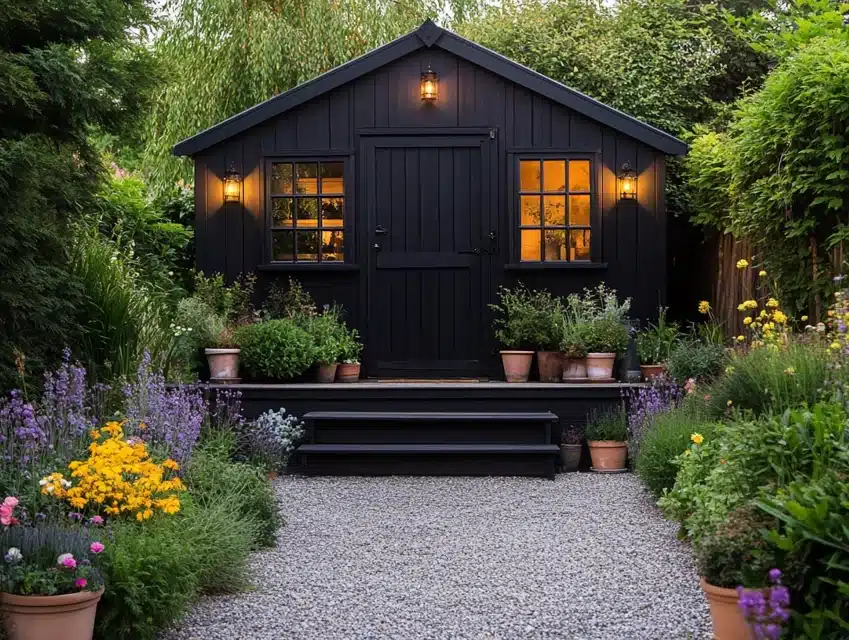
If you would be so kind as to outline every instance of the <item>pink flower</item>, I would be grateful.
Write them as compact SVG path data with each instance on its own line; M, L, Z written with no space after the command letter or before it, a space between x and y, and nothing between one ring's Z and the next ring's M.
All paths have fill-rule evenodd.
M90 522L91 524L99 526L104 524L104 519L102 516L96 515L92 517L91 516Z
M97 554L101 553L106 547L99 541L91 542L90 549L91 552Z
M7 527L14 524L17 524L17 520L13 516L13 507L8 505L4 503L5 504L0 504L0 524Z
M3 503L5 505L13 509L19 504L19 500L15 497L6 497Z
M72 554L68 553L60 555L57 559L57 564L62 567L72 569L76 569L77 563Z
M85 588L87 584L87 580L84 578L78 578L75 582L75 586L80 589L84 589Z

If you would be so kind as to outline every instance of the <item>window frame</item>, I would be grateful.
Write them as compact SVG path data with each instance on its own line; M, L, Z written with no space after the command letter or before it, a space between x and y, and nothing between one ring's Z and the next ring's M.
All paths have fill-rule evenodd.
M602 168L601 153L597 152L554 149L524 150L509 153L512 169L509 173L511 180L509 185L511 210L509 218L511 244L510 248L511 266L528 269L543 268L558 269L590 268L601 265L600 246L601 228L598 203L599 199L600 172ZM571 193L575 195L588 194L584 191L569 192L567 163L566 190L559 192L544 192L544 178L541 166L539 191L522 193L521 188L521 162L530 160L543 161L559 160L563 161L584 160L588 161L590 166L590 196L589 225L570 225L568 217L568 198ZM571 229L590 231L590 243L589 260L544 260L544 237L546 228L565 231L568 244ZM521 196L530 194L542 197L549 195L561 195L566 199L567 205L565 225L546 227L543 223L542 201L540 207L541 219L539 225L522 226ZM540 260L522 260L521 251L521 235L522 229L540 230Z
M325 269L330 270L352 265L354 252L353 202L355 195L353 185L353 163L349 152L324 152L318 153L298 152L293 154L278 155L265 157L263 183L265 200L264 243L263 241L264 267L280 269ZM342 226L324 228L319 214L316 227L301 230L315 231L317 235L317 260L299 260L297 256L297 232L298 228L296 219L297 205L293 211L293 227L274 227L274 198L289 197L294 200L315 198L320 211L322 197L343 199L342 211L343 215ZM322 163L342 163L343 190L341 194L297 194L296 189L297 177L296 164L314 164L318 165ZM343 248L342 259L328 261L322 260L322 231L340 231L343 235ZM293 192L289 194L276 193L272 191L272 182L273 168L274 164L291 164L293 168ZM273 257L274 231L291 231L294 235L293 260L278 260Z

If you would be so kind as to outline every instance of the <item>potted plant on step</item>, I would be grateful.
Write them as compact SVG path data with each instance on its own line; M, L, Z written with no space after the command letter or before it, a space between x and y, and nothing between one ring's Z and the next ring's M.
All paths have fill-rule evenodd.
M214 383L239 383L241 379L239 375L239 365L240 349L236 340L236 333L233 327L228 324L219 330L214 339L215 346L205 350L210 372L210 381Z
M563 364L563 354L560 348L563 336L563 323L564 311L561 301L546 291L538 291L534 295L533 307L535 311L534 325L538 372L540 382L557 382L561 379Z
M620 407L595 410L590 413L585 433L587 439L594 471L601 472L620 472L626 469L627 443L627 417L625 411Z
M337 371L337 381L348 383L359 381L361 367L360 360L360 356L362 349L362 345L359 341L359 336L356 329L352 329L343 334L340 361Z
M310 318L307 324L308 331L312 337L315 345L315 361L318 365L317 381L321 383L331 383L335 381L339 361L343 354L343 347L347 330L341 321L339 310L334 307L327 307L322 314Z
M582 448L582 436L580 428L570 425L562 430L560 447L562 468L563 472L574 472L578 470L580 463Z
M636 345L640 360L640 367L644 380L650 380L666 372L666 363L671 352L678 343L680 336L679 328L677 323L669 323L666 319L666 308L660 307L658 315L658 320L656 324L650 323L636 335Z
M0 535L0 551L3 555L1 579L0 608L7 637L12 640L88 640L92 638L97 605L104 591L103 580L97 566L98 557L105 547L97 538L95 527L47 524L21 525L13 518L3 518L11 523ZM17 499L7 497L0 509L10 510L17 506Z
M616 357L624 354L628 346L630 335L629 327L618 319L607 317L598 317L578 325L582 339L587 351L587 376L590 381L614 381L613 372Z
M502 286L499 290L499 302L489 306L496 313L493 323L495 337L505 348L500 352L507 381L512 383L527 382L533 358L534 350L536 310L534 306L534 295L521 283L514 290Z
M583 382L587 380L587 351L580 328L577 323L569 322L564 322L560 348L563 354L562 379L567 382Z

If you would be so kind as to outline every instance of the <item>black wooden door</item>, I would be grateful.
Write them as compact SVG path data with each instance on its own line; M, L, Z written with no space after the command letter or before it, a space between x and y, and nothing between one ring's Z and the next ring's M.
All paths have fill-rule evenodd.
M483 321L486 302L484 273L489 263L490 238L489 138L476 135L458 136L401 136L364 138L364 188L367 211L368 281L368 317L367 370L370 375L388 377L466 377L482 375L485 340Z

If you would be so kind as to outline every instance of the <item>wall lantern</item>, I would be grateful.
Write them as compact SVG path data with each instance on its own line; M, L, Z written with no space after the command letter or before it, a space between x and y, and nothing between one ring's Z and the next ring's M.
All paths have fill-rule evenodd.
M621 167L618 177L619 178L620 192L620 198L624 200L636 200L637 173L631 167L630 162L625 162Z
M436 101L438 94L438 74L431 69L429 64L427 70L421 74L421 99L424 101Z
M224 186L224 202L239 202L241 193L241 175L236 171L234 166L231 164L229 169L225 173L223 182Z

